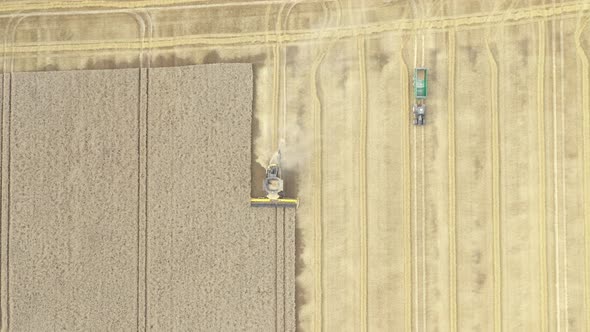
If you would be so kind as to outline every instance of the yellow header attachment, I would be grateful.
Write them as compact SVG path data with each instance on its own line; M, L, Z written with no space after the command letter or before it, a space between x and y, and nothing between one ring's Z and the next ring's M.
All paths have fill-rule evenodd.
M263 198L251 198L251 206L255 207L256 206L276 206L293 207L297 208L299 203L298 199L288 198L281 198L274 200L275 199Z

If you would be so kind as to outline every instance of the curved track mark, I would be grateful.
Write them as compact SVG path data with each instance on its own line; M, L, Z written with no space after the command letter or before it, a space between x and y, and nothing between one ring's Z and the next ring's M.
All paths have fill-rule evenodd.
M502 21L507 25L522 24L537 20L547 20L559 15L563 17L570 17L578 13L590 11L590 2L568 2L555 7L539 6L502 12L491 15L483 13L466 17L460 16L447 18L424 20L420 27L415 21L406 19L381 23L368 24L364 26L333 27L320 32L314 29L302 30L283 31L277 36L269 36L267 32L254 32L234 34L230 33L209 34L178 37L167 37L155 38L152 44L154 48L165 48L193 46L209 46L222 47L230 45L265 45L279 43L295 43L315 41L326 38L333 39L343 39L362 35L367 36L389 32L398 33L423 29L433 31L464 30L495 26ZM53 51L57 52L84 51L119 50L137 49L141 47L136 40L115 40L117 41L84 42L51 44L37 43L23 44L16 47L12 52L19 53L32 53Z
M323 166L322 157L322 127L323 123L322 118L322 106L318 95L317 82L317 73L321 62L325 56L325 52L312 64L311 77L311 91L313 98L313 107L314 149L313 196L314 226L314 319L314 331L322 331L324 310L323 305L323 235L322 200L323 196L322 173Z
M313 207L314 229L314 258L313 262L314 278L314 308L313 331L322 331L323 329L325 311L324 304L324 274L323 270L324 266L323 262L324 258L323 236L324 230L322 209L323 203L323 185L322 181L323 163L322 156L323 152L322 147L323 140L322 136L323 118L322 106L318 91L318 73L320 66L328 52L337 40L333 40L330 44L320 51L317 57L311 65L311 84L310 88L311 92L313 105L312 110L314 137L314 160L313 183ZM336 24L340 25L342 12L340 1L338 0L338 10L336 16Z
M500 172L499 129L498 90L498 70L497 63L489 46L489 42L486 37L486 46L490 71L490 114L491 124L492 158L492 207L493 241L493 282L494 298L493 302L494 322L494 331L502 331L502 263L501 240L500 200Z

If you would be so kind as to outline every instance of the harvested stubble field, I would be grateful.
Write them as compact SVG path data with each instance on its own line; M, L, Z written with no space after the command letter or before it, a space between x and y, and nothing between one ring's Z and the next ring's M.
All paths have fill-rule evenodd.
M582 331L590 328L590 72L588 60L590 45L590 4L586 1L483 1L471 0L425 1L367 0L229 1L143 0L127 2L92 0L74 3L45 1L5 2L0 7L0 26L4 29L3 72L115 68L144 68L207 63L254 63L254 108L252 152L252 196L261 196L258 186L266 163L282 139L286 142L284 151L287 194L301 199L297 215L297 326L301 331L438 330ZM430 68L427 125L422 127L411 126L411 73L418 65ZM3 254L6 246L6 215L3 211ZM8 312L3 298L2 312Z
M195 66L137 69L19 72L3 75L9 87L4 93L4 155L6 166L3 181L4 222L2 236L2 330L21 331L65 330L70 331L108 330L234 330L238 327L248 330L295 330L295 209L276 207L251 208L250 203L250 150L253 86L251 64L212 64Z

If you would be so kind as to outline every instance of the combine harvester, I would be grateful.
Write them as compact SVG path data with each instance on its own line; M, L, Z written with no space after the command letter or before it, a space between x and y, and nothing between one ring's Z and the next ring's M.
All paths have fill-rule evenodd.
M291 206L298 207L298 199L283 198L283 184L281 164L281 152L280 148L272 157L266 170L266 174L263 183L263 189L266 193L266 197L262 198L251 198L251 206Z

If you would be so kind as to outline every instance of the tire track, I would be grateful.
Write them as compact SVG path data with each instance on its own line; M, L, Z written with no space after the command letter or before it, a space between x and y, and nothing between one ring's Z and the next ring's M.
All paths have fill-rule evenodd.
M419 304L418 300L419 296L418 291L418 277L419 273L418 268L418 218L417 213L418 209L417 184L417 130L415 125L412 129L413 135L412 145L413 147L413 154L412 156L413 160L412 167L413 185L412 189L413 199L413 227L412 238L414 250L412 255L414 266L413 284L414 294L414 309L415 311L413 315L414 323L414 330L418 332L418 318ZM413 68L417 68L417 61L418 47L417 38L414 34L414 64Z
M281 67L281 73L282 105L282 129L280 135L281 137L280 142L286 142L287 122L287 59L286 46L282 48L281 53L283 60ZM293 9L299 2L299 0L294 0L290 5L285 16L284 23L284 30L288 30L288 20Z
M304 30L281 31L280 35L270 36L265 32L204 34L179 37L166 37L154 38L152 45L156 49L192 46L209 46L222 47L230 45L235 46L245 46L274 44L279 42L284 44L317 41L321 38L336 39L350 38L362 35L367 36L390 32L400 33L422 29L426 29L430 31L447 31L451 29L455 31L496 26L501 22L507 25L530 23L531 21L551 19L555 16L568 17L590 10L590 3L584 2L568 2L555 7L549 6L536 6L523 9L517 9L490 15L484 13L467 16L460 16L438 19L431 19L422 21L421 26L417 26L414 20L406 19L363 25L358 25L336 28L331 28L321 32L312 29ZM116 50L126 50L139 49L141 45L135 40L126 40L108 41L101 41L66 43L27 43L17 46L12 52L19 53L58 52ZM104 12L97 9L96 13Z
M546 243L547 239L546 230L546 181L545 177L546 171L545 148L544 98L544 77L545 55L545 42L546 30L544 22L538 22L538 52L537 75L537 124L538 152L539 174L538 173L539 194L538 198L539 212L539 243L540 277L540 330L543 332L547 331L548 325L547 319L548 313L547 286L547 264Z
M286 47L282 42L278 42L273 45L273 91L271 117L273 122L272 145L272 150L278 150L282 144L286 139L287 100L286 81L286 68L287 64L286 55ZM283 32L287 30L287 22L292 10L301 0L294 0L287 2L283 2L278 11L274 29L275 35L278 39ZM284 15L283 13L288 3L289 7ZM282 113L282 126L280 119ZM267 11L266 16L270 13Z
M565 158L565 132L565 91L564 84L565 80L564 67L564 46L563 48L564 33L563 20L560 20L560 91L561 98L560 99L561 106L560 110L561 118L560 116L561 124L561 142L560 146L561 150L561 163L562 167L561 182L563 211L562 216L564 244L564 295L565 315L564 319L565 323L565 332L569 331L569 311L568 288L568 247L567 240L568 236L567 223L566 182L565 169L566 165Z
M357 42L359 64L360 84L360 117L359 162L359 171L360 175L359 182L360 219L359 217L360 235L360 331L365 331L368 329L367 314L367 282L368 266L367 261L368 257L367 232L367 190L366 186L367 176L366 170L367 164L366 156L367 140L367 84L366 61L366 46L364 37L358 37Z
M279 85L280 67L281 60L280 53L280 43L273 44L273 89L272 106L271 117L273 122L272 143L272 150L278 150L278 139L279 117L279 111L278 111L280 96L280 89Z
M552 124L553 138L552 142L553 148L553 196L554 212L553 216L554 248L555 291L556 293L556 331L561 332L561 304L560 251L560 233L559 224L560 208L558 184L558 168L557 161L558 157L557 139L558 141L557 124L557 78L556 55L556 23L554 20L551 24L552 79Z
M276 331L286 331L285 327L286 323L285 298L286 294L285 279L285 226L284 211L285 207L275 207L275 327Z
M19 11L45 11L61 9L108 8L112 10L121 9L137 9L156 10L185 9L205 7L219 7L236 6L259 5L267 5L270 3L283 3L283 1L276 1L276 0L229 3L210 3L191 4L192 0L162 0L144 1L146 0L121 2L117 1L109 1L93 0L91 1L79 1L75 2L69 1L54 1L22 2L16 1L4 3L0 9L0 13L11 13ZM475 14L459 16L463 18L475 18L477 21L481 19L485 20L486 13L479 13ZM545 5L543 6L534 6L540 10L551 8L550 6ZM512 15L520 10L512 10L507 13L508 16ZM581 2L575 2L567 3L567 5L576 4L585 4ZM310 0L306 2L314 2ZM559 8L568 6L560 6Z
M403 211L404 233L404 323L404 330L407 332L412 332L412 249L411 200L411 164L410 133L409 129L410 119L409 112L410 108L408 68L403 57L403 39L402 46L399 53L402 91L401 90L402 106L401 112L402 116L402 130L403 168L402 172L403 184Z
M425 188L425 181L426 177L425 172L425 130L423 125L420 129L421 135L420 151L421 153L421 217L421 234L422 268L422 311L423 331L427 331L427 286L426 281L427 277L426 242L426 218L425 195L426 195ZM425 38L423 33L421 37L422 41L422 50L421 67L425 67Z
M279 278L278 259L279 252L278 247L278 241L277 237L278 233L278 206L274 206L274 230L275 240L274 249L275 253L274 258L275 276L274 281L274 319L274 327L275 331L279 331L279 320L278 297L279 287L278 282Z
M418 206L417 188L418 190L417 179L417 131L416 126L412 129L413 135L412 143L413 147L413 161L412 165L413 185L412 189L413 199L413 227L412 238L414 250L412 257L413 258L414 268L413 284L414 294L413 298L414 302L414 312L413 316L414 322L414 330L418 331L419 302L418 277L419 273L418 268Z
M426 242L427 235L426 226L426 208L425 200L426 192L425 155L425 130L424 126L419 126L420 136L420 142L419 146L420 154L420 198L421 222L420 226L421 258L421 309L422 331L428 331L427 318L428 305L427 304L427 265ZM424 30L419 28L421 43L421 54L420 67L425 67L425 37ZM419 25L421 28L423 25L424 18L428 11L423 1L419 0L421 11ZM416 190L419 184L416 181ZM418 150L416 150L416 157L418 154ZM417 201L415 206L418 206ZM416 177L418 172L416 170Z
M584 198L583 202L584 218L584 257L584 299L586 328L590 327L590 233L590 77L588 61L588 57L581 44L580 37L589 21L587 19L577 30L575 35L576 51L577 56L582 65L582 112L583 152L583 163L584 167L583 176L583 188Z
M219 7L226 6L226 4L197 4L189 5L194 1L188 0L163 0L145 1L145 0L121 2L117 1L109 1L94 0L90 1L79 1L75 2L65 1L53 1L45 2L41 1L33 2L7 2L0 8L0 12L29 11L46 11L58 9L71 9L92 8L96 7L101 8L152 9L157 8L193 7ZM253 1L254 5L258 4L263 5L272 2L278 3L280 1ZM245 1L236 5L249 5Z
M419 332L419 320L420 318L424 319L424 316L419 314L420 310L423 315L423 311L420 306L420 298L424 299L423 295L424 287L419 288L419 283L420 270L422 266L419 267L419 248L418 244L419 240L418 229L418 212L419 208L418 185L418 134L418 130L417 126L413 126L412 130L413 134L412 147L413 145L413 161L412 166L413 184L413 227L414 231L412 235L414 250L412 257L414 262L414 281L413 285L414 291L414 313L413 317L414 321L414 330ZM418 67L418 37L414 34L414 63L413 68ZM422 329L424 329L424 321L422 321ZM424 278L420 278L421 282ZM421 186L420 189L424 189Z
M9 14L0 14L0 18L10 18L17 14L25 12L31 13L35 15L50 13L54 15L73 14L88 14L127 13L136 9L141 9L148 14L152 11L163 11L218 8L231 7L247 7L266 6L267 10L266 20L263 22L268 22L268 11L273 5L285 3L285 0L273 0L251 1L216 3L203 2L196 4L189 0L186 1L182 0L170 0L171 4L163 6L161 1L156 2L160 6L146 5L138 7L127 1L125 6L118 3L118 1L105 2L105 4L115 4L114 6L106 5L102 6L82 5L89 1L65 2L61 2L67 6L63 7L47 8L43 5L52 5L59 2L44 1L39 2L31 8L20 7L13 10L5 11ZM340 0L298 0L297 3L306 3L310 4L332 2L337 2ZM0 13L4 12L5 6L0 7ZM145 5L149 1L142 1ZM84 10L84 8L96 8L94 9L88 9ZM62 9L61 11L54 9ZM177 4L171 2L175 1Z
M311 91L313 98L313 107L314 149L314 157L315 161L314 165L313 186L314 236L314 325L314 331L322 331L324 310L323 305L323 232L322 209L323 188L322 181L322 171L323 167L322 154L322 106L318 95L317 86L317 73L320 65L326 54L324 51L312 65L311 78Z
M138 146L138 158L137 162L138 170L137 210L138 214L137 221L137 277L136 322L138 331L147 331L148 319L148 280L147 276L148 268L147 261L148 251L147 240L148 234L147 230L148 216L148 198L147 194L148 188L148 165L147 161L148 155L148 121L147 121L149 105L149 80L150 54L146 50L145 43L149 51L149 42L153 33L153 23L151 16L142 14L137 15L142 21L137 20L141 28L139 32L142 45L139 55L138 96L137 114L138 136L137 140ZM144 53L148 53L147 58L144 65ZM143 97L142 90L145 90L145 97ZM145 99L142 108L142 99Z
M10 181L8 167L4 165L8 159L9 149L9 131L10 94L9 89L11 77L7 77L7 47L9 39L8 36L12 36L21 19L16 17L11 17L5 29L3 47L2 74L2 94L0 119L2 130L0 137L0 162L1 168L0 185L0 244L0 309L0 327L3 331L8 329L8 312L9 308L8 285L8 237L9 235L7 230L8 226L8 208L9 203L6 183ZM9 41L14 45L14 39ZM11 55L10 59L12 63L13 57ZM16 18L18 22L14 23Z
M11 129L12 99L12 77L14 66L14 57L12 53L9 59L9 70L7 74L7 45L10 39L11 47L14 48L17 29L21 22L25 19L26 15L18 15L10 18L5 30L3 60L2 71L3 75L2 86L2 148L2 186L0 191L2 216L3 223L0 231L3 235L2 239L3 244L0 253L0 257L4 257L3 265L1 269L4 273L0 275L2 282L0 288L5 294L0 302L2 302L0 313L1 325L2 330L8 331L10 326L10 223L10 192ZM5 80L8 75L8 81L5 86ZM4 177L6 177L6 185L4 182ZM4 166L5 161L7 165Z
M323 262L324 258L323 235L324 232L323 227L322 200L324 195L322 179L323 165L322 155L323 133L322 128L323 124L322 107L321 101L318 92L318 83L317 79L319 68L325 57L337 40L332 40L318 55L311 65L311 84L310 89L312 97L312 112L314 136L314 161L313 184L313 207L314 229L314 259L313 263L314 269L314 308L313 331L322 331L325 311L323 298L324 300ZM337 0L336 25L340 25L342 12L340 0Z
M283 62L281 49L282 47L281 42L277 42L273 44L272 52L273 56L273 85L271 117L273 125L272 131L271 151L278 150L279 146L279 109L281 88L280 86L281 72L282 74L281 67ZM287 2L283 2L277 14L274 30L274 34L277 39L279 39L283 31L281 21L282 23L282 14Z
M424 127L420 128L421 136L420 150L421 154L421 218L421 231L422 273L421 277L422 299L422 319L423 331L427 331L427 282L426 284L427 276L426 244L426 225L425 192L425 132Z
M453 332L457 331L457 260L456 256L457 252L456 245L456 151L455 124L455 67L456 59L455 50L456 46L455 33L451 31L448 35L448 91L447 95L448 105L448 144L449 148L448 167L448 212L449 224L448 224L449 248L449 331Z
M490 71L490 107L492 151L492 215L493 237L493 282L494 298L493 302L494 320L494 331L502 331L502 264L501 241L500 199L500 167L499 134L498 86L498 69L496 60L490 48L487 36L485 41Z
M11 17L5 29L3 47L2 74L2 97L6 97L5 90L6 63L8 57L10 66L9 73L7 103L7 128L4 128L4 100L2 100L2 108L1 117L2 127L7 133L7 146L4 150L3 132L0 141L1 149L0 158L4 159L4 151L7 150L7 163L6 208L2 207L4 203L3 197L4 185L0 191L0 215L1 220L6 210L6 250L5 259L6 263L5 270L5 285L0 282L0 294L3 287L5 287L5 303L0 305L0 325L3 331L10 329L10 209L11 181L10 183L11 137L12 99L12 77L14 70L16 39L18 28L23 21L30 17L55 16L59 14L49 12L19 14ZM138 57L139 73L137 113L138 117L138 143L140 142L141 134L140 122L141 114L141 85L142 77L146 30L146 21L143 16L134 11L124 10L120 12L132 17L137 22L139 51ZM140 210L141 174L140 165L141 153L138 154L138 191L137 244L137 274L136 323L139 330L139 270L140 254L139 250L140 224ZM92 14L92 12L73 13L67 12L61 15ZM10 35L11 52L7 52L7 46ZM147 16L150 29L153 28L151 17ZM141 145L138 145L138 152L141 152ZM0 160L0 165L3 165L3 160ZM0 272L0 281L3 278ZM0 235L2 226L0 222ZM0 256L3 249L0 249Z

